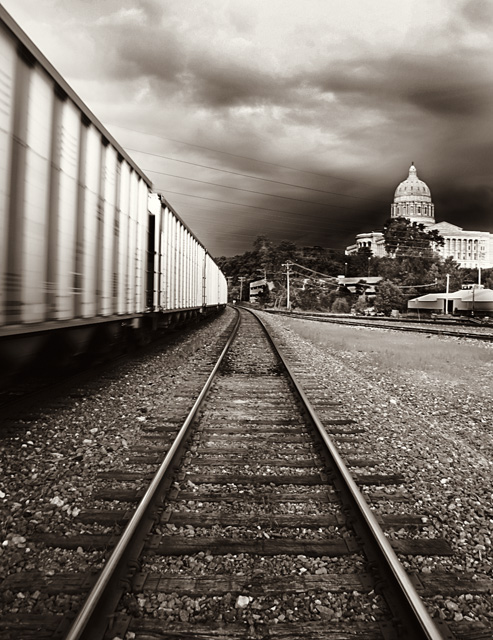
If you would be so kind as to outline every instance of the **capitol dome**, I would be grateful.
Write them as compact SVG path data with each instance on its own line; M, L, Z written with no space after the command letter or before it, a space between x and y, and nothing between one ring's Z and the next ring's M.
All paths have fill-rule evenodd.
M434 213L434 206L431 199L431 193L427 184L418 178L416 168L412 162L407 179L401 182L396 189L392 206L391 214L391 218L402 217L406 218L413 222L421 223L427 225L435 224Z

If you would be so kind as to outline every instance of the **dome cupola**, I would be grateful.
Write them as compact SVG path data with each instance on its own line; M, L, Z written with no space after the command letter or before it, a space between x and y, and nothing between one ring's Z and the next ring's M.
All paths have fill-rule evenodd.
M397 188L394 195L394 202L392 205L391 218L402 217L407 218L414 222L430 225L435 224L434 215L434 206L431 199L431 193L429 188L426 183L419 179L417 175L417 169L412 162L407 179L400 183Z

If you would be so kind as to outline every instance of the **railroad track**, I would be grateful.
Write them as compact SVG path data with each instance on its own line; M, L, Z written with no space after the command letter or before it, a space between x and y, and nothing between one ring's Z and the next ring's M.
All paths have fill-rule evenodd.
M305 320L328 323L362 327L385 329L389 330L450 336L490 342L493 341L493 328L490 326L479 327L474 331L464 329L464 326L455 326L448 323L443 323L432 321L424 321L420 323L408 321L403 322L396 319L370 319L361 317L334 316L330 316L320 313L278 311L274 312L267 310L267 312Z
M292 394L293 385L254 317L242 310L243 321L231 350L223 352L221 369L218 363L190 413L182 423L181 415L155 417L148 422L145 440L131 452L127 467L103 472L107 485L94 496L99 508L80 512L78 520L93 531L69 537L47 533L38 536L48 547L74 549L79 554L106 553L102 571L52 576L23 573L11 575L2 589L48 591L65 597L73 595L71 615L15 616L1 638L132 638L136 640L154 638L327 638L480 638L465 624L451 628L431 620L418 596L462 589L466 594L492 586L463 584L459 576L431 576L410 581L396 560L395 554L446 555L451 551L445 540L423 539L419 532L424 518L418 515L374 516L362 499L356 485L365 486L374 505L381 499L406 500L401 478L381 469L378 453L365 451L363 430L339 413L337 400L317 390L317 380L293 365L305 388ZM409 533L389 544L376 521L385 529L408 529ZM356 481L346 476L345 467L327 434L339 445L346 445L344 458ZM195 378L181 393L184 406L198 393ZM313 395L319 417L311 414L307 395ZM381 490L383 486L399 486L393 495ZM144 476L152 482L147 490L143 485ZM89 594L81 607L80 593Z

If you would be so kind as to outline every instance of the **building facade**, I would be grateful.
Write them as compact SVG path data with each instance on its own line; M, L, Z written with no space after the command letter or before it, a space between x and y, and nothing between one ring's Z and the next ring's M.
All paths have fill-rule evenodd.
M396 189L391 207L391 218L403 217L408 219L412 222L421 223L429 230L435 229L443 238L445 242L444 246L435 248L443 259L451 257L463 268L493 268L493 233L481 231L468 231L447 222L435 223L434 210L430 189L427 184L418 178L416 168L412 162L407 179L401 182ZM347 256L357 253L360 248L368 247L376 257L383 257L387 255L385 248L384 237L381 232L371 232L357 234L355 243L347 247L345 252Z

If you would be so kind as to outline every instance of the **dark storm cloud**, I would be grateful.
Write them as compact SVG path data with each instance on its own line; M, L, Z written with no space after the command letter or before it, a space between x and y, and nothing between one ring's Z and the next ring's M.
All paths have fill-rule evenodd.
M211 64L209 59L198 58L186 68L188 73L187 83L192 101L211 109L247 105L270 104L278 102L280 94L285 86L283 81L273 75L247 65L237 64L226 61L216 60L215 64Z
M382 111L390 110L396 102L407 102L424 110L440 114L475 115L491 107L493 100L493 87L490 69L486 68L483 60L457 60L431 59L424 56L395 56L385 59L377 58L373 59L332 61L329 68L319 71L308 72L305 77L305 83L317 87L323 92L332 92L342 101L362 100L364 105L377 104Z
M462 10L462 16L471 24L475 27L482 30L489 30L493 24L493 5L490 0L470 0L464 4Z
M475 187L459 186L444 184L441 181L435 185L433 197L436 211L439 212L440 218L466 229L492 231L493 187L484 185Z
M493 103L493 88L490 70L484 68L483 60L454 60L452 64L444 60L421 60L418 64L410 65L403 64L404 78L409 79L398 90L402 96L421 109L440 115L475 117L489 111Z
M488 70L490 59L482 60L480 52L465 56L464 47L451 45L447 55L435 56L407 50L387 57L382 51L372 57L366 49L348 59L322 56L310 66L288 65L280 69L266 63L260 64L262 59L255 47L246 48L244 52L230 43L226 52L219 31L205 38L198 32L194 32L187 23L167 13L160 3L141 2L129 7L120 20L100 20L96 27L100 33L96 40L108 50L100 65L116 79L149 78L158 94L176 93L189 102L211 110L257 105L271 105L292 106L300 122L305 112L307 120L318 118L325 94L332 93L341 105L360 109L364 106L377 107L380 112L389 111L396 101L406 102L432 114L473 116L490 107L493 101L491 74ZM479 0L464 4L463 14L472 22L482 24L489 9ZM457 20L450 28L458 33L465 28ZM139 19L133 19L132 10Z
M176 31L176 25L166 27L131 24L113 26L103 25L101 40L112 44L106 65L111 65L110 74L122 80L145 77L151 78L157 91L166 92L172 90L189 102L211 110L248 105L285 103L298 78L285 78L266 69L259 68L255 61L241 58L230 59L202 42L190 40L187 32Z
M119 19L112 17L98 20L94 26L93 32L99 46L106 50L106 55L102 56L101 67L115 80L129 80L137 78L154 78L167 84L171 81L176 81L184 70L185 60L180 28L173 19L165 14L164 9L153 2L141 2L135 7L121 13Z
M356 233L380 229L388 216L396 185L406 178L411 160L417 164L419 176L430 185L438 218L466 227L491 228L491 176L493 172L493 63L493 2L486 0L416 0L410 2L350 0L327 7L327 0L312 0L305 6L290 0L218 0L216 10L200 0L70 0L47 0L42 5L34 0L5 0L32 29L31 33L69 81L77 80L77 90L103 122L119 127L116 136L124 146L153 153L136 155L136 161L147 171L159 188L198 197L170 195L170 199L193 229L196 219L203 241L215 236L212 227L221 230L221 240L212 250L229 254L227 238L247 249L257 233L328 246L351 244ZM214 184L244 188L273 196L225 189ZM258 210L217 201L246 204ZM275 181L260 181L235 172Z
M476 87L472 88L458 87L448 87L439 89L432 88L416 90L409 92L408 96L411 102L423 109L439 115L478 116L493 104L493 95L490 87Z
M129 80L137 78L148 77L158 79L166 84L171 81L177 82L178 77L184 70L180 52L176 45L175 36L171 33L169 38L162 38L159 29L141 28L126 25L117 29L105 29L105 37L110 35L112 51L108 57L105 64L108 68L108 72L114 80ZM153 46L149 49L147 37L153 42Z

